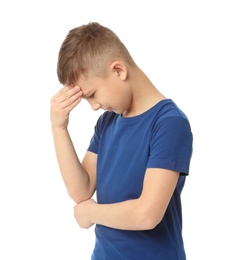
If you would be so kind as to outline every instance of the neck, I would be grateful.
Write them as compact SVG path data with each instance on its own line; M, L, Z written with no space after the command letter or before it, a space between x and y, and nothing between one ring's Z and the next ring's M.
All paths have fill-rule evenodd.
M155 105L160 101L167 98L162 94L158 91L158 90L152 83L142 70L138 68L136 68L136 72L135 74L135 70L133 74L137 76L132 79L129 78L130 85L132 90L132 100L130 108L122 115L125 117L130 117L138 115L143 113Z

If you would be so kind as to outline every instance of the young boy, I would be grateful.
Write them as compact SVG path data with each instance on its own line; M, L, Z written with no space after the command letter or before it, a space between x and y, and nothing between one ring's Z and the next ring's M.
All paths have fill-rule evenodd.
M180 195L189 171L189 166L192 153L192 134L187 117L171 99L167 99L152 83L145 74L136 64L119 38L109 29L97 23L90 23L73 29L69 32L60 49L57 69L59 81L65 86L51 99L51 121L56 153L61 173L69 195L75 201L74 214L77 223L83 228L88 228L95 224L96 241L91 260L102 260L106 259L117 260L125 259L130 260L182 260L186 259L182 236L182 216ZM99 118L96 124L94 133L82 162L78 158L67 128L70 112L80 103L81 99L86 99L94 110L101 109L105 110ZM91 199L96 190L97 202Z

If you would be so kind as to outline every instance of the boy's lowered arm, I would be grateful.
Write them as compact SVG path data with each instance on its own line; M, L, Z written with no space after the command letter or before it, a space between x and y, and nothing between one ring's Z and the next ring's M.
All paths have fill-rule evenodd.
M113 228L125 230L146 230L153 229L162 220L176 186L179 176L178 172L162 169L151 168L146 171L142 193L138 199L133 199L111 204L97 204L92 199L76 205L74 208L74 215L78 224L83 228L88 228L94 224L98 224Z

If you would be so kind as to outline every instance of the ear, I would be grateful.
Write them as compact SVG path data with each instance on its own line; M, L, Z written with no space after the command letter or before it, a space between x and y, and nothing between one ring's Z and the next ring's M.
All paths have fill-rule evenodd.
M126 80L128 72L126 65L121 61L114 61L111 65L111 71L118 77L122 80Z

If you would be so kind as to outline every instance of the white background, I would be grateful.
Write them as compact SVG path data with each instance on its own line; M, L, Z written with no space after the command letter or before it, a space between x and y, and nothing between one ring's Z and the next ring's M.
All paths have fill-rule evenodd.
M89 260L94 242L94 228L87 230L80 229L73 218L73 203L67 194L59 172L54 151L49 118L50 99L61 87L57 79L56 71L57 55L61 44L69 30L84 23L96 21L112 29L126 45L136 62L163 94L173 99L189 118L194 136L194 149L191 165L190 175L187 180L182 196L183 202L183 233L188 260L233 259L232 242L232 221L233 217L232 202L232 154L232 101L233 73L233 9L230 1L201 0L191 1L123 1L97 0L73 1L69 0L61 1L13 1L1 1L0 8L0 159L0 260L22 259L27 260L75 259ZM101 112L93 112L85 100L71 113L70 130L78 153L81 159L89 143L96 120Z

